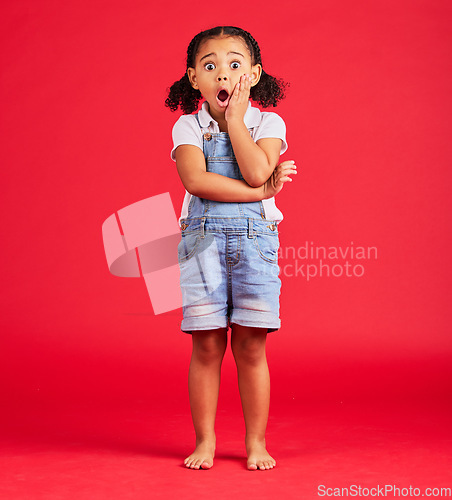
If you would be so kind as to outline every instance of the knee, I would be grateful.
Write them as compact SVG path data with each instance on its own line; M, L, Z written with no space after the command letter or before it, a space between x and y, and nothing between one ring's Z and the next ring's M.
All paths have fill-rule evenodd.
M196 337L193 338L193 355L196 355L197 360L205 364L216 363L222 360L227 346L227 341L226 334L223 335L219 333L212 334L202 333L195 333Z
M231 343L231 349L235 360L237 364L242 363L249 365L257 365L266 359L265 346L265 339L257 337L252 337L239 340Z

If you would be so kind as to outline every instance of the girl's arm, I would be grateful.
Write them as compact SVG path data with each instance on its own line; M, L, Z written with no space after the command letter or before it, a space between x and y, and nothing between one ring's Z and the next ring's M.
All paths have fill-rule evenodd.
M206 164L204 154L197 146L189 145L179 145L175 152L177 169L182 182L186 190L191 194L197 197L221 202L250 202L264 200L265 190L263 185L256 187L249 186L246 181L242 180L229 178L220 174L206 171Z
M244 122L244 115L248 106L249 97L251 85L249 75L243 75L240 81L236 86L233 93L225 115L228 126L228 132L233 148L235 156L240 168L242 175L249 185L253 187L259 187L267 181L278 164L282 143L281 139L275 138L269 138L261 139L255 142L251 136Z
M186 190L192 195L209 200L223 202L252 202L270 198L276 195L282 188L284 183L292 180L289 175L297 172L293 161L286 161L277 166L270 175L267 181L258 187L251 187L244 180L234 179L212 172L207 172L204 154L197 146L189 145L180 145L175 150L177 171Z
M232 123L228 122L228 131L236 159L243 177L251 187L257 187L266 182L276 167L280 156L282 139L272 138L259 139L256 143L252 138L242 119L242 122Z

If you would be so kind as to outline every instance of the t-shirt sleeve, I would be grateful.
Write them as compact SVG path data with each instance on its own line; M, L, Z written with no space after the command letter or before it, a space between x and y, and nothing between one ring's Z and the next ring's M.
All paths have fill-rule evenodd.
M286 128L285 124L283 120L278 114L271 112L262 112L261 116L262 116L260 125L257 128L254 135L254 140L256 143L259 139L268 138L278 138L282 140L281 155L289 148L286 141Z
M172 130L173 148L171 151L171 159L176 162L175 152L176 148L181 145L185 145L185 144L198 146L202 150L203 148L201 131L195 115L182 115L175 124Z

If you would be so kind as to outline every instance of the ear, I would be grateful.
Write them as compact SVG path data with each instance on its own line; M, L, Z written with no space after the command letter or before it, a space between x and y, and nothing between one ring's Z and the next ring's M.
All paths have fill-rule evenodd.
M190 67L190 68L187 69L187 75L189 79L191 85L194 89L198 89L198 85L197 83L195 69Z
M255 64L257 65L252 66L251 72L250 77L251 75L251 85L252 87L256 85L259 81L261 77L262 73L262 66L259 64Z

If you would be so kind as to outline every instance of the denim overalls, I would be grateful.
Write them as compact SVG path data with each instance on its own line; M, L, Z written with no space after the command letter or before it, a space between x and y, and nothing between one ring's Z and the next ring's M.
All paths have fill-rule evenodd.
M250 327L267 328L267 333L280 328L279 309L279 298L281 286L279 275L278 257L279 239L277 221L266 220L263 202L219 202L192 196L189 204L187 217L181 220L181 240L178 246L178 256L183 304L183 318L180 329L187 333L198 330L226 328L232 323ZM236 179L243 179L227 132L211 133L206 129L201 128L203 135L203 148L207 171Z

